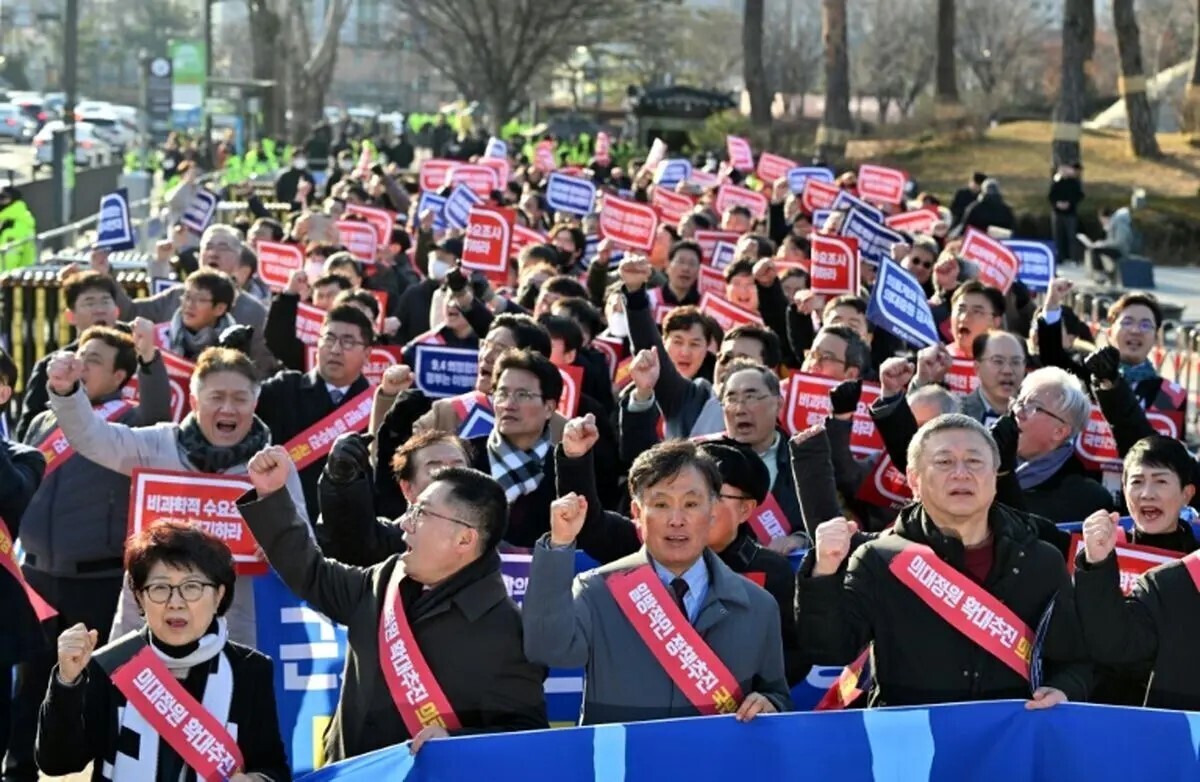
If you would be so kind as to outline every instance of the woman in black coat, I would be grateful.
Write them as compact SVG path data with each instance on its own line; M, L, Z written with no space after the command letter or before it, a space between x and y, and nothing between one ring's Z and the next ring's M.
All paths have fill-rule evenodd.
M58 662L39 716L36 757L40 771L55 776L79 772L92 763L92 779L116 782L194 782L199 777L176 747L210 745L194 732L195 722L186 715L205 717L220 726L237 747L227 747L240 762L230 762L230 782L290 782L291 776L277 719L271 660L256 650L228 641L224 613L232 602L235 576L232 554L222 541L183 522L162 522L146 529L129 541L126 552L126 568L131 588L146 619L146 625L92 654L97 632L78 623L58 637ZM174 701L188 710L154 714L162 700L146 715L126 698L155 696L157 686L143 687L143 674L156 668L179 683L186 694ZM124 689L117 687L124 665L137 672ZM160 735L155 725L166 725L174 717L180 730Z

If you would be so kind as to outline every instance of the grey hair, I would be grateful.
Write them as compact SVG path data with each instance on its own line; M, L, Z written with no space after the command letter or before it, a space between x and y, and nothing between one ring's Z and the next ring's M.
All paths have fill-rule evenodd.
M994 178L988 178L981 184L981 189L984 194L991 195L999 195L1001 194L999 181Z
M906 454L908 466L913 467L917 465L928 441L933 435L945 431L962 430L978 433L989 447L993 458L993 465L998 468L1000 463L999 448L989 432L981 423L970 417L959 413L951 413L938 416L922 425L908 445Z
M1018 397L1025 398L1038 389L1046 389L1060 408L1060 415L1071 428L1071 438L1078 436L1086 427L1091 411L1091 403L1082 383L1079 378L1058 367L1044 367L1028 374L1021 385Z
M718 387L722 389L726 383L735 373L743 371L755 371L763 381L771 395L777 397L781 396L781 386L779 377L775 372L761 364L748 358L743 357L731 360L721 368L718 379Z
M910 407L919 404L927 404L934 405L938 410L939 415L955 414L961 412L961 405L958 398L941 386L933 384L920 387L907 395L907 402Z
M200 239L201 245L208 245L210 241L219 236L226 238L238 246L242 246L242 239L240 234L236 229L231 226L223 224L215 224L206 228Z

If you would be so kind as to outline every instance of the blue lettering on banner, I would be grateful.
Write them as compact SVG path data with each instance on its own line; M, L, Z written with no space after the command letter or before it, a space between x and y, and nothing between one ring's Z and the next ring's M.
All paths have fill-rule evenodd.
M810 167L796 167L789 170L787 174L787 178L790 191L794 194L801 194L808 180L815 180L830 183L834 182L834 175L831 169L823 167Z
M445 219L444 213L447 197L428 191L421 190L416 213L418 217L427 210L432 211L434 217L433 230L437 232L445 231L448 226Z
M115 251L132 249L135 244L135 237L130 216L127 191L123 188L102 196L98 212L97 235L94 247Z
M437 398L455 396L471 391L475 385L478 369L478 352L473 349L456 348L434 345L423 344L416 346L413 370L417 387L428 397Z
M583 178L566 175L559 172L553 172L549 175L546 191L546 199L552 210L587 216L593 211L596 192L596 185L591 181Z
M869 300L867 316L868 320L909 344L924 347L940 343L934 318L920 283L897 263L887 258L880 266L877 279Z
M1018 279L1031 290L1037 292L1046 292L1055 274L1055 254L1049 243L1033 240L1014 239L1002 241L1004 245L1014 252L1019 262Z
M484 155L487 158L507 158L508 152L508 147L505 141L494 136L489 138L489 140Z
M818 229L824 226L827 222L829 218L833 213L833 210L829 209L814 209L811 222L814 228Z
M831 206L832 209L845 211L858 210L875 223L883 224L885 216L882 211L845 190L840 190Z
M466 229L468 223L470 207L483 203L483 199L465 185L458 184L447 199L443 211L444 219L449 226L461 229Z
M672 188L681 181L686 181L692 174L692 164L689 160L681 158L673 158L659 162L655 177L655 181L658 186Z
M203 189L198 189L192 200L181 218L181 222L188 228L198 234L202 234L211 221L219 202L219 197L213 192Z
M719 270L724 270L734 259L736 255L736 245L726 241L718 241L714 247L711 260L712 266Z
M902 235L891 229L855 208L846 215L842 222L841 235L857 239L860 257L877 266L890 257L890 251L893 244L903 242Z

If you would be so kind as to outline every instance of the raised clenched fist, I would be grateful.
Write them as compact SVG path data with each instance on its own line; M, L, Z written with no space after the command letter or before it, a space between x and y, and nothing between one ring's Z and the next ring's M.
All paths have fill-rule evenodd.
M793 299L798 311L803 315L810 316L815 311L819 311L824 307L825 301L825 297L818 294L810 289L803 289L796 292Z
M630 363L630 378L634 385L636 398L643 401L648 400L653 393L659 379L660 373L659 357L656 348L639 350Z
M562 439L562 444L565 455L570 458L578 458L583 456L591 450L599 439L599 434L594 415L589 412L587 415L571 419L564 427Z
M815 535L816 562L813 573L814 577L835 574L849 553L852 537L858 530L857 523L838 517L822 523L817 527Z
M651 268L649 262L644 256L632 255L626 255L619 264L618 269L619 275L624 286L631 293L640 289L649 281L651 274Z
M1119 514L1102 510L1098 510L1091 515L1082 523L1082 535L1085 548L1085 556L1088 563L1095 564L1102 562L1113 552L1118 541L1118 524Z
M945 346L938 344L921 349L918 354L917 367L917 376L922 385L941 383L946 374L952 366L953 360Z
M252 457L248 465L248 476L260 499L277 491L285 486L290 473L294 468L293 463L287 451L284 447L276 445L268 447L260 451Z
M1073 289L1073 282L1064 278L1055 278L1050 284L1047 294L1044 307L1044 312L1050 312L1060 309L1070 291Z
M388 396L395 396L411 387L414 381L414 376L411 369L407 366L402 364L393 364L385 370L381 379L380 392Z
M565 546L573 544L582 528L586 518L587 506L587 500L583 497L574 493L570 493L553 501L550 506L551 518L550 543L555 546Z
M905 392L916 371L915 366L905 358L899 357L893 357L885 360L881 366L879 374L883 398L889 398Z
M70 684L76 682L89 662L98 640L97 630L88 630L83 623L77 623L60 634L57 645L58 663L58 675L63 682Z
M83 363L74 353L59 351L52 356L47 368L47 384L51 391L60 396L66 396L73 392L82 375Z
M143 317L136 317L131 325L131 333L134 343L135 350L142 363L148 363L153 360L157 351L155 324Z
M288 294L297 296L303 300L308 298L310 291L310 286L307 274L304 269L295 269L289 273L288 281L284 292Z

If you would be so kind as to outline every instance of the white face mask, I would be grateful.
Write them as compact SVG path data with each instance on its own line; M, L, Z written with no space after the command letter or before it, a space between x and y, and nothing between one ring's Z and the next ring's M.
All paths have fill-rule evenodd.
M307 159L303 158L294 158L292 162L293 167L297 169L302 170L306 169L308 165Z
M440 281L444 280L449 271L453 268L452 264L440 259L433 252L428 257L428 266L430 279Z
M346 172L353 170L354 166L354 162L352 161L345 160L339 162L339 167L341 171Z
M625 312L612 312L608 320L608 327L607 331L614 336L623 338L629 336L628 322Z
M314 282L323 275L323 262L319 261L313 261L311 262L306 262L305 269L306 275L310 284Z

